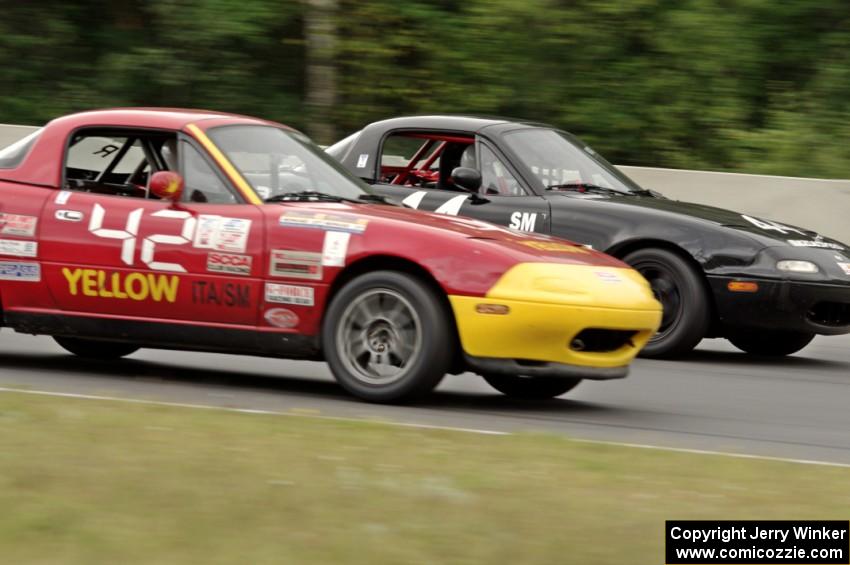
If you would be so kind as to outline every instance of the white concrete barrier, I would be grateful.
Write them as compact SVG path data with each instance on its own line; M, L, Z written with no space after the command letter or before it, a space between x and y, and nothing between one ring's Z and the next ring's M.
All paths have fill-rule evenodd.
M850 244L850 180L830 180L714 172L635 167L619 167L630 177L643 187L656 190L672 199L695 202L730 209L751 215L795 225L818 231L822 234Z
M13 125L6 125L0 124L0 149L5 147L24 137L37 129L38 127Z
M669 169L624 166L619 168L643 187L656 190L673 199L700 203L730 209L751 215L805 227L850 244L850 180L830 180ZM0 148L7 146L36 129L30 126L0 125Z

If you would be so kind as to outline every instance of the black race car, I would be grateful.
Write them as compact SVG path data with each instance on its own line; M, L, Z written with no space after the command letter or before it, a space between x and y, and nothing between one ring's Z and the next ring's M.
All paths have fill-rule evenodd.
M764 355L787 355L804 348L816 334L832 335L850 333L850 257L845 245L807 230L721 209L666 199L660 193L643 189L573 135L546 125L509 120L456 116L423 116L396 118L373 123L328 148L327 152L382 193L414 208L482 219L518 230L548 234L576 241L626 260L648 279L665 309L661 328L644 351L644 356L669 357L689 351L704 337L725 337L745 352Z

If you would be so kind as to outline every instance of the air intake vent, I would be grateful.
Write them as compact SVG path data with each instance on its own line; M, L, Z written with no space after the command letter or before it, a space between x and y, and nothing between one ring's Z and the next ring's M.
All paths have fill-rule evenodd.
M628 344L631 345L631 339L637 332L631 331L588 328L582 331L570 342L570 348L575 351L590 352L606 352L615 351Z
M808 313L809 320L817 324L837 327L850 325L850 304L831 302L820 302L813 307Z

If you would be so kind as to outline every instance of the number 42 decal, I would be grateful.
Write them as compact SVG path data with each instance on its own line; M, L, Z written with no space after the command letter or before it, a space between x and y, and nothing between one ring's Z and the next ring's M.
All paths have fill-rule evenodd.
M152 270L183 273L187 272L185 268L177 263L159 262L154 260L156 244L183 245L192 241L197 223L196 219L188 211L168 210L163 210L152 213L153 217L170 218L182 221L182 227L179 235L154 234L144 238L141 244L141 261ZM88 229L94 236L110 239L122 240L121 260L127 265L133 266L139 228L144 209L138 208L129 213L124 230L104 229L103 222L106 212L102 205L95 203Z

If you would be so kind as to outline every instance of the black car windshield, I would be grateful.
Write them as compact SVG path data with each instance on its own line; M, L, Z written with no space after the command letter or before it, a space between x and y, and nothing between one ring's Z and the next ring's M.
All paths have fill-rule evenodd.
M290 195L303 192L318 193L355 200L372 193L368 185L352 176L338 163L302 134L271 126L253 125L236 125L211 128L208 132L211 139L233 164L262 199L267 200L283 194Z
M517 155L524 166L537 178L544 188L571 187L582 185L589 185L626 193L642 192L643 189L620 172L612 165L575 137L565 132L541 128L529 128L509 132L503 135L506 145Z

